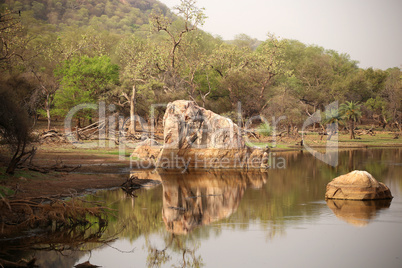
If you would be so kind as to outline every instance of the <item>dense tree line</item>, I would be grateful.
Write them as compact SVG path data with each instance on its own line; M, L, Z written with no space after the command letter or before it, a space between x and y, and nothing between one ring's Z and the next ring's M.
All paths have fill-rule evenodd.
M82 27L93 26L97 27L101 25L104 30L126 34L132 33L138 30L143 25L148 24L148 18L149 14L153 8L157 7L163 10L163 12L169 12L167 7L154 0L113 0L111 1L105 0L40 0L36 1L22 0L6 0L6 5L10 10L20 12L27 13L34 18L38 20L54 26L58 30L62 30L69 26L78 27Z
M3 84L12 84L23 79L31 88L28 101L25 96L15 102L23 102L32 118L36 118L38 114L47 118L50 129L53 116L63 116L74 106L83 102L96 102L103 99L118 106L120 112L134 119L134 113L149 119L149 108L151 103L166 103L178 98L194 100L200 105L219 113L231 116L241 102L244 119L259 115L267 117L285 115L287 119L281 122L291 127L299 125L309 116L334 101L355 103L364 117L375 119L384 126L393 125L401 128L402 98L401 70L397 67L388 70L362 69L347 55L313 45L307 45L295 40L280 39L270 34L265 41L259 41L243 34L228 42L197 29L206 19L203 9L198 8L194 0L184 0L172 11L158 1L150 0L101 0L97 1L55 0L20 1L7 0L0 7L1 38L0 57L1 80ZM160 119L165 109L161 106L156 112ZM91 117L82 113L82 118Z

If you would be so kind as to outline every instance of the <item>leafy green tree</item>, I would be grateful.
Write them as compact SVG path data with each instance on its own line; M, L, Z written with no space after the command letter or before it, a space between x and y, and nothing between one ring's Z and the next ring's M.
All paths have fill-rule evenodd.
M369 89L373 94L377 94L381 92L384 89L386 80L388 76L387 72L382 70L370 68L364 70L364 72L365 79L368 83L369 87Z
M283 59L284 48L287 42L285 39L279 39L272 34L268 34L268 39L257 47L256 51L251 55L250 64L251 69L254 69L256 73L258 73L257 79L258 89L257 102L258 108L260 113L268 103L264 99L266 93L269 88L271 88L274 82L274 78L280 75L290 76L291 72L285 68L285 63Z
M83 56L81 57L75 57L70 60L65 61L63 65L58 68L55 72L60 78L60 83L62 87L55 95L55 106L58 108L56 112L64 116L70 109L79 104L96 102L101 96L103 94L119 83L119 66L111 63L111 59L106 56L101 56L93 57ZM87 113L81 114L77 116L90 115Z
M323 108L328 101L334 98L331 94L330 90L334 75L330 63L331 57L325 54L323 49L319 47L308 47L305 52L305 56L295 71L295 76L298 77L302 84L302 87L299 87L298 95L300 100L313 109L310 111L306 110L309 116L318 109Z
M283 81L277 81L278 85L274 85L272 90L271 90L269 99L268 99L266 107L263 111L263 115L267 118L271 118L274 115L276 119L282 116L286 116L279 123L279 125L287 125L287 134L290 135L294 134L297 135L297 126L301 124L305 121L305 113L306 105L304 104L298 99L294 89L298 87L299 80L293 76L292 77L288 77Z
M90 57L94 56L107 54L107 51L111 51L109 43L115 39L109 35L109 42L103 34L96 33L93 29L83 30L79 29L74 31L66 31L61 34L57 33L51 33L51 27L48 25L41 27L41 30L31 30L31 35L37 36L28 44L27 48L33 56L29 57L25 57L24 66L24 70L27 74L32 76L34 81L37 86L33 101L37 102L39 108L38 113L47 117L48 125L48 129L50 129L51 123L51 110L54 106L54 99L56 92L60 87L60 80L54 76L54 71L66 61L74 57L78 57L85 55Z
M238 102L241 102L245 117L261 114L265 107L269 104L269 100L272 96L272 90L274 83L276 77L280 75L286 76L291 72L287 72L282 57L285 40L280 40L273 36L268 36L268 39L259 46L255 51L251 51L248 47L239 48L232 45L222 45L217 48L210 58L210 66L220 75L220 87L222 91L228 91L230 100L232 105L232 110L237 107Z
M351 70L350 72L344 75L340 76L335 75L332 85L332 90L335 100L342 101L344 100L364 102L374 94L371 92L368 84L364 77L363 71L359 70Z
M393 68L388 70L387 69L388 76L385 82L384 89L382 92L382 96L386 99L387 106L387 110L389 114L389 119L392 120L396 127L398 127L401 132L402 130L402 72L400 68Z
M33 1L32 5L32 9L34 12L34 14L35 18L40 19L45 19L46 17L45 13L46 11L45 5L42 3L35 1Z
M332 101L342 101L346 100L353 101L357 101L364 102L372 95L368 89L366 81L365 81L363 72L359 71L356 61L351 60L349 54L339 54L338 52L331 50L326 50L325 54L331 57L329 59L329 64L331 68L331 75L332 73L331 81L328 92L332 99L328 100L327 104Z
M352 101L346 101L346 102L340 105L339 111L342 116L343 119L349 121L350 140L351 139L355 139L355 132L354 134L355 123L361 118L362 114L360 110L361 106L361 105Z
M350 55L342 54L332 50L325 50L324 48L316 46L307 46L300 42L295 40L288 40L284 48L284 53L283 58L285 62L285 68L289 70L293 73L290 89L299 100L306 106L305 113L310 115L318 109L323 109L326 105L335 100L340 101L366 101L371 95L363 74L357 67L357 62L350 59Z
M160 72L159 66L164 63L159 48L152 43L144 41L134 36L129 36L121 41L118 47L118 53L121 66L121 85L113 92L118 98L118 103L121 107L128 103L130 108L130 125L129 130L131 133L135 133L135 118L137 110L137 99L141 98L142 100L141 104L145 106L147 110L150 105L146 105L154 96L154 90L163 86L159 76Z
M215 49L209 60L209 64L211 69L218 74L217 80L219 84L219 91L228 97L231 105L230 110L235 110L239 101L242 102L242 108L244 108L245 113L251 113L247 106L247 95L251 95L250 93L253 87L247 78L248 74L247 64L248 66L248 59L250 52L246 49L240 49L234 45L223 44Z
M366 101L365 105L367 109L373 112L373 118L378 118L379 122L380 123L384 125L385 125L389 117L389 113L387 109L387 104L385 100L380 96L375 97L377 98L371 98Z

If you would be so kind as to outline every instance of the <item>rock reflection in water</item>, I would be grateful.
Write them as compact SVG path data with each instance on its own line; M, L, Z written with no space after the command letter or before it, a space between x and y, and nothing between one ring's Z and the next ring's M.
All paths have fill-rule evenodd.
M259 172L251 172L229 171L222 172L216 171L209 172L203 171L194 171L188 174L179 174L175 172L165 172L161 174L163 189L163 205L162 216L166 226L167 230L175 234L185 234L190 232L198 226L207 225L211 223L228 217L236 211L247 187L260 188L265 184L268 174Z
M367 225L371 220L375 219L379 210L389 208L391 201L390 199L386 200L368 200L364 201L350 200L327 200L327 205L333 212L337 217L354 226L363 227Z

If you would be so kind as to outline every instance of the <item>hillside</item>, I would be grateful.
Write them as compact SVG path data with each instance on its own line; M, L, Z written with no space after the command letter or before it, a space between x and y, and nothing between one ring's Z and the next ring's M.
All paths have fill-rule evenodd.
M93 26L100 27L104 30L120 33L132 33L141 26L148 23L148 16L153 8L158 8L165 14L170 12L168 8L163 4L155 0L62 0L39 0L35 1L23 0L18 1L10 0L5 0L5 5L16 12L21 11L22 14L29 15L38 20L47 23L58 26L60 30L67 26L83 27L88 26Z

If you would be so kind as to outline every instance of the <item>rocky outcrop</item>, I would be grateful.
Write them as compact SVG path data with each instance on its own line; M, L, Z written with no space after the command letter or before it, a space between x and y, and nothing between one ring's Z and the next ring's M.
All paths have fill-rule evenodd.
M241 135L238 126L230 119L222 116L198 106L192 101L178 100L168 104L164 117L164 140L165 144L164 148L175 149L188 149L192 148L203 149L246 149L245 143Z
M377 181L371 174L365 171L358 171L356 170L344 175L338 177L332 180L327 186L325 197L327 199L337 199L360 200L369 200L388 199L393 198L389 189L386 185L382 183Z
M242 136L241 129L230 119L222 116L198 106L192 101L177 100L168 104L163 120L164 128L164 145L161 153L158 159L157 167L174 168L186 168L190 167L195 168L223 167L244 168L249 167L250 156L253 154L254 159L261 159L264 152L261 149L253 153L252 149L246 146L245 142Z
M162 148L162 145L152 139L145 139L147 140L143 141L137 145L132 154L131 157L136 157L140 159L144 159L148 160L148 159L152 160L156 160L157 159Z

